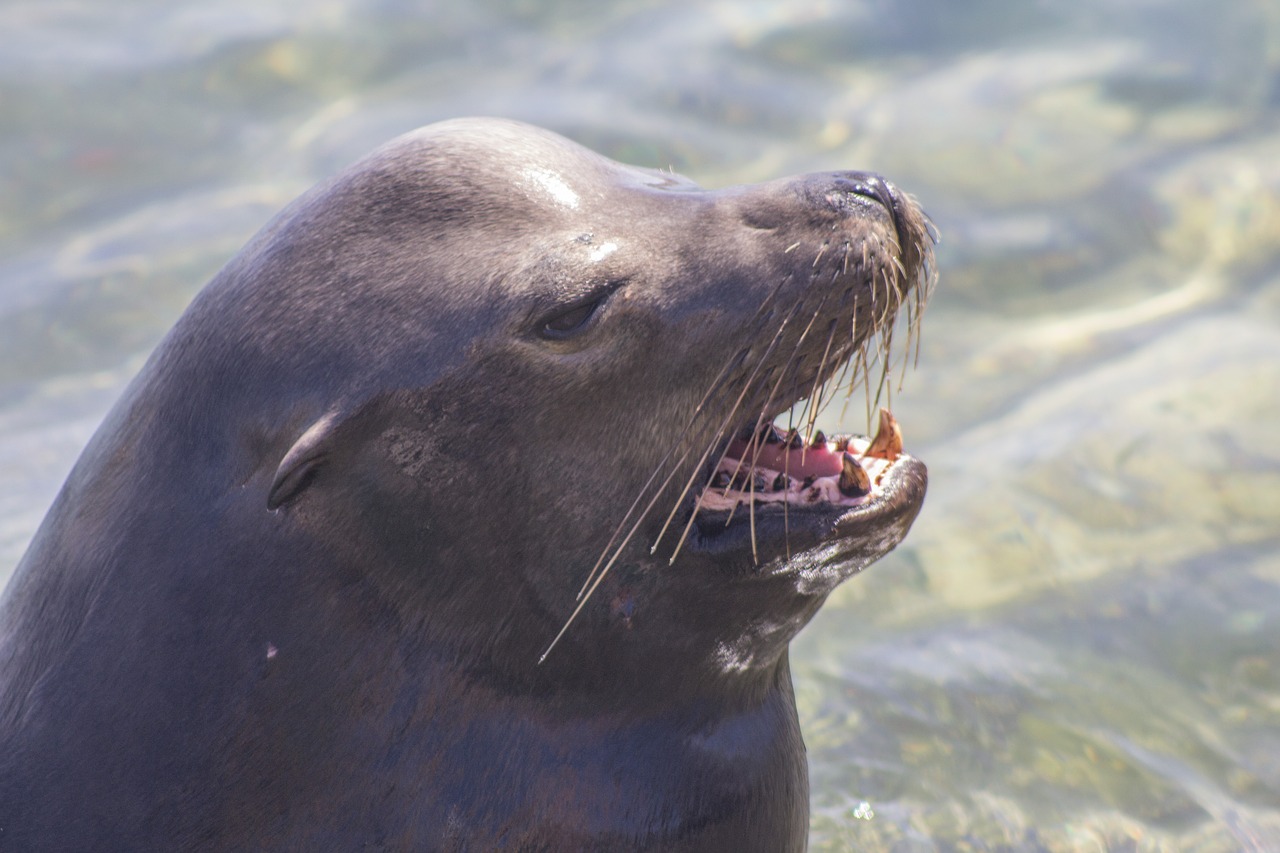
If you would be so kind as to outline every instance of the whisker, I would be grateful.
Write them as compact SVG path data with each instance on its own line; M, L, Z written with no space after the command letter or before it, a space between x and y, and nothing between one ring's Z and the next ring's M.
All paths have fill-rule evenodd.
M810 393L806 406L806 412L809 416L806 423L806 435L812 435L815 423L820 413L821 400L819 394L821 389L825 389L825 383L822 378L834 339L837 324L832 320L831 329L815 376L813 388ZM808 447L807 440L801 456L801 464L804 464Z
M756 420L757 433L766 421L768 410L788 373L796 365L795 358L817 318L820 314L826 300L825 294L811 319L797 340L796 344L787 362L779 372L778 378L775 382ZM753 473L763 446L762 442L754 441L755 447L749 471ZM788 439L794 427L790 410L788 416Z
M548 646L542 653L537 661L539 665L545 661L547 657L565 634L584 607L599 584L605 578L603 571L592 585L586 596L581 598L572 612Z
M783 380L794 363L795 358L818 316L821 312L830 293L823 295L813 315L798 339L787 362L779 372L778 378L775 382L765 403L755 421L752 443L755 449L746 475L751 483L750 517L751 521L753 552L753 560L758 561L754 530L754 476L760 452L763 448L763 442L758 440L758 435L767 417L767 412ZM674 563L698 514L700 504L695 504L694 508L669 561L669 565ZM685 491L680 497L668 518L668 524L688 490L687 484ZM794 316L799 307L799 304L786 319L783 325ZM734 476L740 471L743 459L739 459ZM770 353L766 352L760 363L766 361ZM712 470L711 477L719 464L719 460ZM727 451L727 447L721 454L721 461ZM777 339L770 346L771 351ZM654 550L658 547L655 541ZM699 469L695 468L695 476ZM690 477L690 485L694 478ZM737 404L733 412L736 413ZM666 526L662 529L665 533Z
M672 508L651 548L650 553L655 552L686 495L694 482L718 440L722 437L727 426L731 421L754 382L756 376L781 338L788 324L795 314L794 308L783 320L765 352L755 366L729 412L721 423L712 442L708 446L699 460L680 494L675 501ZM690 519L690 526L697 513L696 504Z
M709 387L688 420L639 492L614 532L578 593L579 600L583 596L613 544L648 490L673 454L679 447L705 406L729 372L745 355L745 351L741 351L727 361ZM689 455L687 450L658 489L656 494L660 494L674 475L683 461ZM639 517L643 519L645 512Z
M897 253L895 253L890 256L892 262L903 279L907 277L907 272Z
M910 357L914 339L918 330L915 318L915 302L909 299L904 302L907 316L906 323L906 340L903 353L901 372L899 376L898 389L900 393L904 386L907 370L912 361Z
M578 595L578 599L582 599L585 593L588 597L598 583L617 560L665 489L671 481L693 449L687 448L658 488L653 494L645 508L638 517L609 560L599 572L598 577L596 571L612 546L614 541L626 522L626 517L606 546L604 551ZM643 488L633 504L637 505L644 495Z
M824 242L820 247L818 252L811 266L816 269L822 257L829 245L829 243L824 241Z
M687 538L702 505L699 501L695 501L690 517L684 528L669 560L667 565L673 565ZM684 498L702 463L695 467L694 472L684 490L676 501L659 535L650 550L651 554L655 552L661 539ZM715 464L711 467L712 477L727 453L728 449L727 443L725 447L721 452ZM723 435L723 430L713 440L704 455L703 460ZM732 519L732 513L736 508L736 503L729 513ZM708 487L711 481L709 478L704 488ZM737 410L736 403L733 412Z
M891 369L891 348L894 324L889 319L897 308L896 299L898 292L886 268L881 271L885 289L885 296L883 309L875 327L879 343L879 357L881 372L875 396L875 406L879 406L881 396L886 393L886 388L891 385L888 380Z
M785 497L782 501L784 518L784 545L786 550L787 558L790 559L789 535L789 501ZM783 474L786 479L786 487L789 488L790 480L789 469L790 453L784 453L783 458ZM793 426L790 411L788 414L788 436L792 432Z
M754 465L752 471L753 472L749 473L750 487L748 495L749 501L749 511L750 535L752 550L753 564L758 566L759 560L756 534L755 515L755 488ZM671 560L673 562L684 540L683 535L681 541L677 546L676 550L673 554Z
M727 496L729 492L733 490L733 482L741 471L745 455L744 453L743 458L739 458L731 474L729 484L726 485L721 496ZM751 433L752 437L749 441L749 446L754 446L758 444L758 436L763 427L763 414L757 417L751 429ZM717 462L716 468L727 453L727 447L725 452Z
M874 406L878 409L882 395L886 395L886 405L890 405L889 399L891 388L891 384L888 380L891 368L890 361L890 352L893 336L893 328L881 328L878 334L879 347L880 375L877 385Z
M793 364L796 355L824 306L826 299L825 294L810 321L798 339L790 357L779 374L755 421L752 434L753 438L750 446L755 447L748 471L748 476L752 476L761 451L764 445L758 440L758 436L764 424L768 422L767 412L788 372ZM739 459L732 476L735 478L741 469L743 459ZM789 430L792 428L789 415Z
M871 421L872 403L871 398L870 375L870 361L868 355L871 342L869 339L863 342L860 352L860 358L863 372L862 377L862 383L865 392L866 410L865 414L866 422L870 427Z
M690 417L635 498L607 543L578 593L577 598L589 597L588 587L594 589L593 580L618 536L652 484L671 456L680 445L708 402L731 370L738 365L748 352L743 349L727 360L698 403ZM652 508L657 496L666 488L689 454L687 449L659 487L654 496L639 517L632 532L639 526ZM787 281L785 276L763 300L747 325L752 325L760 318ZM626 540L619 546L619 553L626 543ZM607 565L601 574L609 570ZM616 553L610 564L618 557Z
M915 349L913 363L913 368L918 366L921 348L922 330L922 317L925 304L925 298L923 294L923 287L918 286L913 295L914 312L911 318L911 326L915 342Z
M857 331L858 301L855 297L850 330L850 342L852 347L857 347L856 353L851 355L849 360L850 368L849 384L839 419L841 423L845 422L849 403L856 390L859 375L858 364L859 358L865 355L865 347L857 342Z
M767 419L768 410L782 383L795 363L795 357L825 304L827 296L824 294L813 316L799 337L787 362L783 367L755 421L752 431L753 437L748 447L754 449L746 475L751 483L751 499L750 510L753 550L753 560L758 561L754 530L754 490L756 466L764 445L759 436ZM724 494L727 494L742 467L746 455L744 452L737 465ZM671 559L673 563L692 525L692 516ZM794 428L790 410L788 416L788 441ZM726 527L732 519L737 507L736 503L731 509L726 522ZM784 452L784 465L789 463L789 454ZM694 517L697 511L695 506Z
M823 417L837 396L834 392L838 390L841 384L838 380L839 376L833 376L823 383L819 389L818 394L820 401L816 411L813 417L813 426L816 426L817 421Z

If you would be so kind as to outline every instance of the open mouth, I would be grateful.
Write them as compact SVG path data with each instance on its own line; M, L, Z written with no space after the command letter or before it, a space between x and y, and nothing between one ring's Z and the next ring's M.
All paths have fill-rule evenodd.
M751 429L732 440L698 499L699 511L734 511L743 505L759 510L855 508L873 501L881 491L888 475L904 452L900 427L890 411L882 408L875 438L840 435L828 438L819 430L806 439L795 430L784 432L770 422L753 435Z
M754 435L740 434L730 442L694 503L688 524L698 531L690 546L700 552L725 559L724 568L762 578L792 577L803 580L808 590L828 590L892 550L906 534L923 503L927 485L927 470L922 462L904 452L901 429L888 410L882 409L875 437L813 435L807 440L769 425Z

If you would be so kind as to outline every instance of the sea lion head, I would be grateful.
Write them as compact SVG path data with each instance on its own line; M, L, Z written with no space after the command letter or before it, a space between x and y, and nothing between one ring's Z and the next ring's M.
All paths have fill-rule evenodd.
M887 369L897 314L912 331L929 281L929 232L917 205L879 177L844 171L708 192L675 175L620 165L548 132L506 121L472 120L437 124L394 141L282 211L196 298L107 417L69 476L0 601L0 827L16 848L421 849L804 849L808 775L788 669L787 644L836 585L898 544L922 504L926 477L886 413L875 440L809 436L811 414L848 393L837 379L846 367L872 389ZM795 436L782 415L803 399Z
M838 171L710 192L675 174L621 165L551 133L509 121L463 120L433 125L395 140L288 208L205 290L166 346L177 371L183 351L197 354L202 381L222 387L239 424L208 427L235 457L236 489L283 541L321 553L382 596L430 647L512 684L601 696L656 687L701 691L765 676L834 586L892 549L904 536L924 499L925 466L896 449L865 456L866 444L841 438L787 450L767 426L801 399L843 400L833 381L851 361L856 376L884 367L898 309L919 310L928 280L931 242L924 217L912 200L876 176Z

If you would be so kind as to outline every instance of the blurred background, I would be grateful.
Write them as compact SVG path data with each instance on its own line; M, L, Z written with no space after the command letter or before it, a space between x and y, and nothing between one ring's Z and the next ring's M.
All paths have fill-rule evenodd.
M7 578L83 444L129 377L202 284L287 200L394 135L444 117L489 113L537 122L625 162L677 170L710 187L840 167L877 170L917 196L940 229L940 284L926 317L920 364L893 399L911 451L931 466L931 494L911 536L894 554L839 590L794 646L794 670L813 776L813 850L1280 850L1280 3L1275 0L782 0L778 2L314 0L0 0L0 584Z

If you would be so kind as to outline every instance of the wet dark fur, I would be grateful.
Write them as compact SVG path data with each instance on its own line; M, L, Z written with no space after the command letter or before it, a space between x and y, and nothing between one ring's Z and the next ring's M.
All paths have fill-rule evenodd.
M886 317L870 291L892 278L903 295L924 270L920 213L898 195L899 215L847 188L857 175L820 175L707 193L680 178L617 165L544 131L496 120L438 124L392 143L283 211L195 300L112 411L74 468L0 602L0 850L700 849L781 851L805 846L808 772L788 674L787 644L837 583L888 551L904 536L924 496L924 466L910 464L882 509L843 516L816 513L756 518L757 564L746 524L695 526L673 567L674 536L653 556L648 549L670 507L683 526L692 500L679 492L745 383L756 375L733 426L783 409L839 361L819 367L829 317L851 326L843 359ZM687 423L685 460L557 649L538 665L626 511ZM605 283L613 289L584 327L561 339L545 336L546 321ZM840 270L867 242L879 248L863 273ZM767 403L778 370L795 376Z

